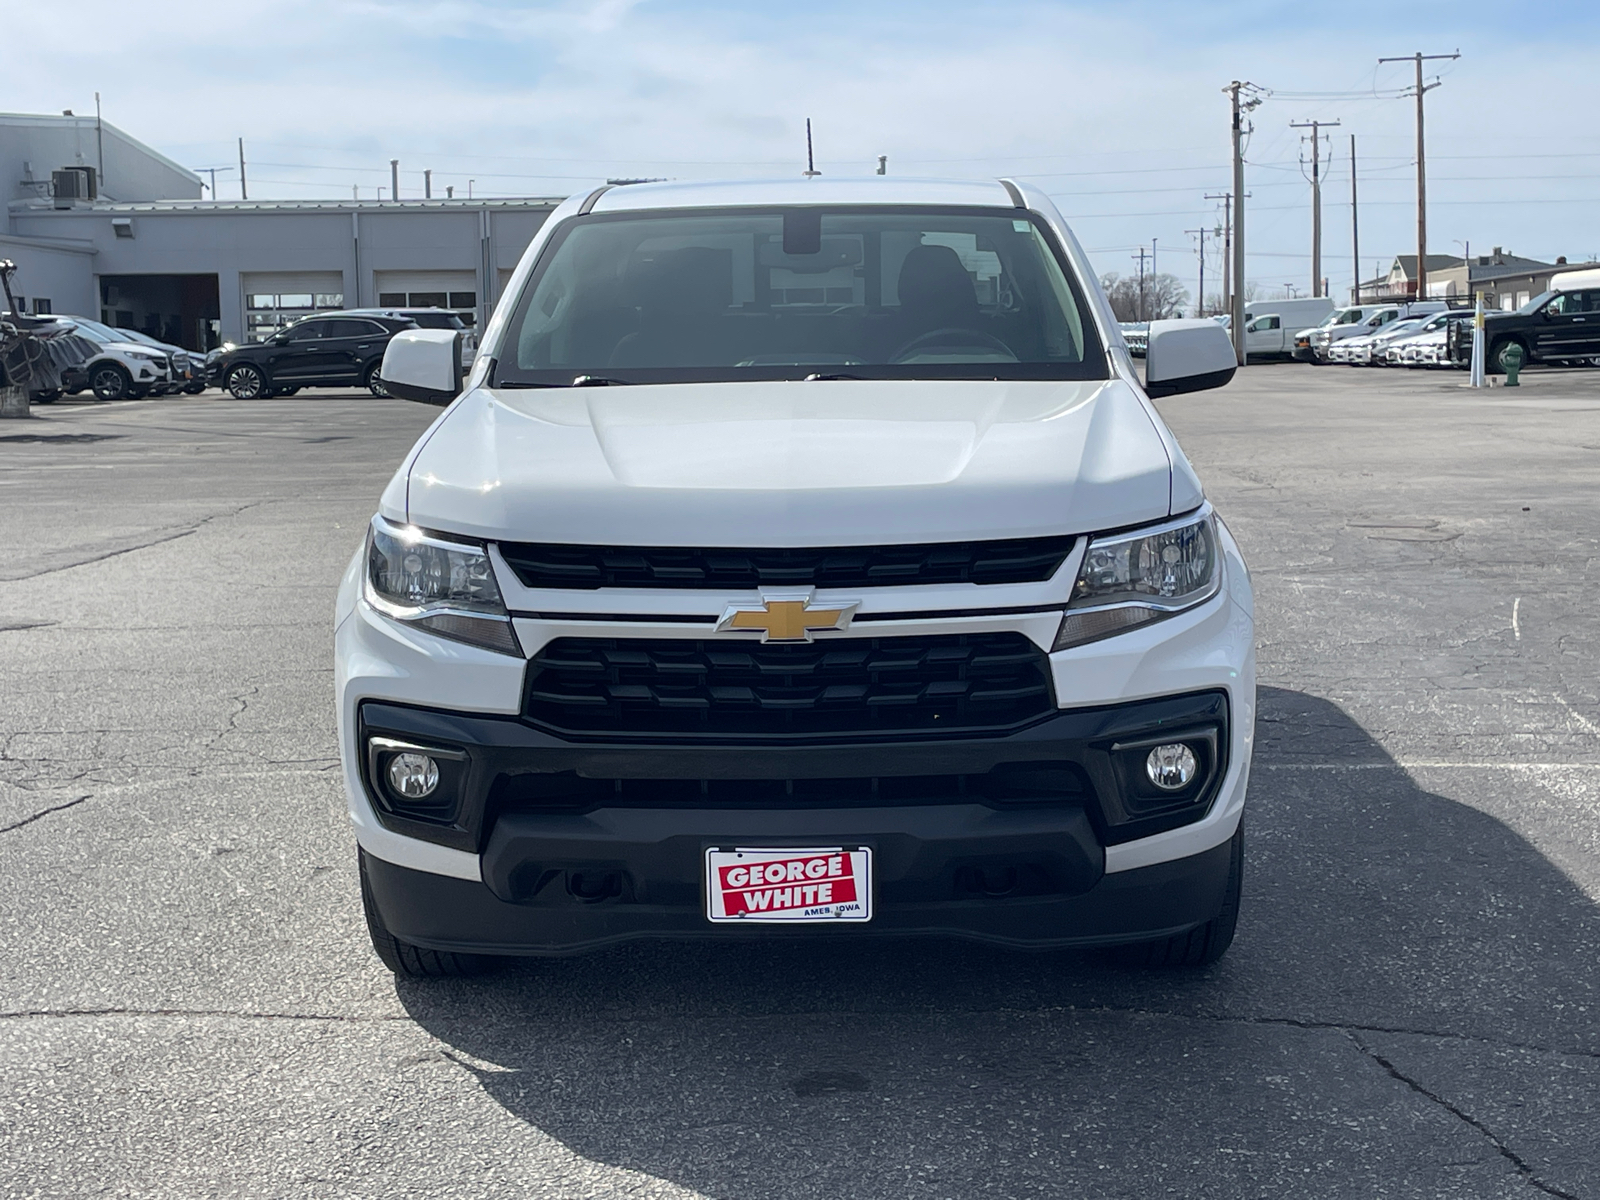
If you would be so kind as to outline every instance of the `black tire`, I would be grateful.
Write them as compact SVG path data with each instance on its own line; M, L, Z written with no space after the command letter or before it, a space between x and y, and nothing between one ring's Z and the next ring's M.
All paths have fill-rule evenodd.
M29 397L32 403L44 405L54 403L62 396L61 389L51 389L34 393Z
M301 388L297 386L279 389L274 392L274 395L286 396L293 396L300 392Z
M107 362L96 365L91 371L89 384L97 400L105 402L120 400L129 396L132 391L132 380L127 370L115 363Z
M1143 968L1196 968L1210 965L1221 959L1231 945L1236 931L1242 888L1244 831L1242 821L1231 842L1230 872L1221 909L1213 919L1184 934L1158 941L1141 943L1115 948L1112 956L1120 965Z
M413 978L453 978L484 974L499 965L499 960L492 956L462 954L429 950L414 946L394 937L388 930L378 910L368 877L367 858L364 852L358 851L359 870L364 913L373 948L384 965L397 976Z
M392 395L383 384L379 374L381 363L374 363L367 371L364 377L364 383L374 396L381 398L391 398Z
M233 367L227 374L225 386L234 398L240 400L251 400L264 398L271 394L264 372L254 364L246 363Z
M198 395L202 393L206 390L206 384L202 382L193 382L184 386L183 393L189 395Z

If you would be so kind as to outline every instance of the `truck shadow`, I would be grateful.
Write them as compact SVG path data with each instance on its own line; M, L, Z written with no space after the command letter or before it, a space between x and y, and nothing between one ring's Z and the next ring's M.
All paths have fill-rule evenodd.
M1592 1000L1600 977L1600 916L1593 901L1514 830L1464 803L1422 790L1336 705L1304 693L1263 688L1248 824L1244 912L1234 950L1215 968L1192 974L1126 971L1091 953L1021 954L944 941L633 946L579 959L523 963L481 981L398 984L403 1006L505 1109L589 1160L667 1180L706 1196L1025 1195L1104 1194L1112 1170L1117 1195L1302 1193L1307 1135L1329 1129L1325 1162L1342 1174L1333 1194L1371 1194L1388 1186L1437 1185L1408 1132L1415 1096L1373 1065L1351 1039L1394 1030L1596 1054L1600 1047ZM1502 784L1537 797L1539 785L1525 772L1501 772ZM1205 1163L1220 1164L1228 1183L1203 1185Z

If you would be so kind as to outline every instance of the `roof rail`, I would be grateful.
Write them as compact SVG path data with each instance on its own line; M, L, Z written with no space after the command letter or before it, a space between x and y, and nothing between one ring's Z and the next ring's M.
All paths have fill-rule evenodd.
M603 194L612 189L613 185L608 183L596 189L587 196L581 204L578 210L578 215L588 215L593 209L597 201Z
M1000 179L999 181L1006 190L1015 208L1026 209L1027 206L1017 186L1010 179Z

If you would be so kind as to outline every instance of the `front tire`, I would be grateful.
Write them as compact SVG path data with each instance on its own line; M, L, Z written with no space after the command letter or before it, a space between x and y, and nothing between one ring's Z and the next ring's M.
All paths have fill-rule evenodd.
M33 393L30 398L32 403L44 405L54 403L61 397L62 393L60 389L53 389Z
M250 400L264 398L269 392L265 375L258 367L250 364L242 364L231 369L226 378L226 388L234 398L240 400Z
M379 374L381 364L375 364L367 370L365 377L365 384L374 396L381 398L390 398L392 394L384 386Z
M1230 869L1221 909L1214 918L1186 933L1162 940L1120 947L1113 951L1114 958L1122 965L1143 968L1196 968L1210 965L1220 960L1229 948L1235 936L1242 889L1244 829L1242 820L1231 842Z
M90 379L90 386L97 400L105 402L120 400L126 398L132 390L131 378L125 369L114 363L104 363L95 368Z
M364 914L374 951L387 968L397 976L412 978L452 978L483 974L497 966L498 960L492 956L465 954L429 950L409 944L393 936L387 928L378 909L368 877L366 852L358 850L359 873Z

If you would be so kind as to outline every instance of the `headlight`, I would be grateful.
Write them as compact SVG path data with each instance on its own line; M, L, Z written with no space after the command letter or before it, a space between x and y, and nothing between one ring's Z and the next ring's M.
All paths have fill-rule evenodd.
M166 362L166 356L162 354L152 352L135 350L126 352L130 357L149 362Z
M1213 597L1222 585L1214 518L1208 507L1202 514L1148 530L1091 539L1084 557L1067 611L1053 648L1058 650L1092 641L1187 610Z
M522 655L484 547L441 540L413 528L394 526L380 518L373 521L368 537L365 597L374 608L395 620L417 625L439 635L508 654Z

